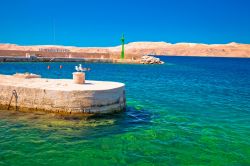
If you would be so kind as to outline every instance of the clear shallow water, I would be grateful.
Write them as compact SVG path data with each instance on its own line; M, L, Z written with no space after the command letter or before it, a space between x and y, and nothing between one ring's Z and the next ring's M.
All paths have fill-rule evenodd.
M87 67L91 67L92 71L87 74L87 79L117 81L126 83L127 111L123 113L99 118L83 119L66 118L51 114L35 113L25 113L0 110L0 165L129 165L250 165L250 63L250 59L216 58L169 57L163 58L169 64L161 65L132 65L110 64L86 64ZM13 74L17 72L33 72L49 78L70 78L76 63L0 63L0 74ZM51 65L51 70L47 70L47 64ZM59 70L59 64L63 64L63 69Z

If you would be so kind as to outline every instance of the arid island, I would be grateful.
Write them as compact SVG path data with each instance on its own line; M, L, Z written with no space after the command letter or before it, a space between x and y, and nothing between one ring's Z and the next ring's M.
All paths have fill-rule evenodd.
M22 57L37 57L42 59L45 61L52 61L58 59L65 61L69 61L77 59L83 59L91 61L121 63L139 63L142 61L142 57L146 55L179 56L184 56L219 57L231 57L250 58L250 44L242 44L233 42L228 44L209 44L187 43L178 43L174 44L163 42L133 42L125 45L125 56L123 60L120 59L121 51L121 46L109 47L81 47L69 46L47 45L22 46L14 44L0 44L0 57L3 61L11 57L19 58L20 61Z

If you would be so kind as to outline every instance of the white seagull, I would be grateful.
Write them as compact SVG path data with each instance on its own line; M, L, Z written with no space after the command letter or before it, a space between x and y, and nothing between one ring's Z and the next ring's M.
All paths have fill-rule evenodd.
M85 70L83 69L81 64L79 64L79 68L78 69L82 72Z
M75 69L78 73L80 71L78 66L75 66Z

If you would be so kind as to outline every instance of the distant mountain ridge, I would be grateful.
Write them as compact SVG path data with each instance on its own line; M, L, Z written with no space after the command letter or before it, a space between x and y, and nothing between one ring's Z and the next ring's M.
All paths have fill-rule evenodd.
M191 43L178 43L174 44L163 42L132 42L125 45L125 54L129 55L129 57L140 57L144 55L149 55L147 54L156 55L191 56L201 56L222 57L250 57L250 44L242 44L233 42L226 44L213 44ZM14 44L0 44L0 50L8 50L31 51L38 51L42 48L56 48L67 49L71 52L86 53L110 53L118 58L121 50L121 46L109 47L79 47L71 46L49 45L42 45L26 46L22 46Z

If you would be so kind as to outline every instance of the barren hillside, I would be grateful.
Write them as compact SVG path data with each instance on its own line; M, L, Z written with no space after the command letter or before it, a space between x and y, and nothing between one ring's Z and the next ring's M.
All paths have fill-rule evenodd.
M250 44L228 43L230 44L207 44L185 43L178 43L174 44L163 42L133 42L125 45L125 53L128 59L133 58L131 57L137 58L147 54L156 55L167 55L190 56L202 56L223 57L250 57ZM10 50L27 51L38 51L42 48L45 49L47 48L52 49L56 48L63 49L67 49L71 52L86 53L96 53L100 54L105 53L109 53L112 58L118 58L121 50L121 46L113 47L85 47L63 46L46 45L26 46L21 46L13 44L0 44L0 50L7 50L12 51Z

